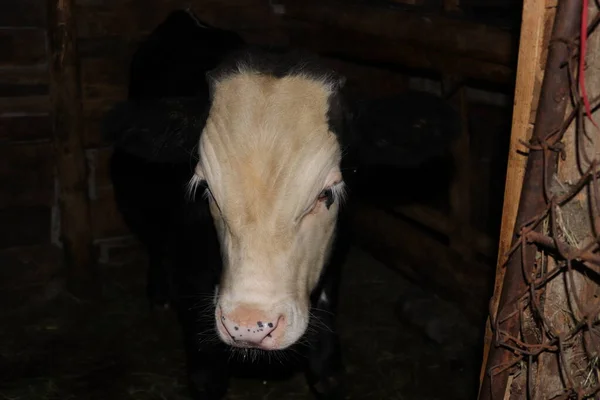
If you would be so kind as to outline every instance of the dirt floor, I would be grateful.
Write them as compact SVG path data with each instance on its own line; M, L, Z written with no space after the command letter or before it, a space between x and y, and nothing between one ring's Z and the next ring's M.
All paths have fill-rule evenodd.
M0 400L46 400L55 399L118 400L125 399L146 400L155 399L182 400L188 398L183 383L183 355L179 341L178 328L171 312L150 312L144 296L143 259L139 256L127 265L103 267L105 302L94 310L71 297L62 295L43 305L0 308ZM349 399L430 400L436 399L463 400L476 398L480 357L476 328L460 321L461 314L445 303L413 286L396 273L381 265L360 250L355 249L349 259L343 284L339 328L342 338L349 381ZM312 399L301 374L287 381L277 382L235 379L230 389L228 399Z

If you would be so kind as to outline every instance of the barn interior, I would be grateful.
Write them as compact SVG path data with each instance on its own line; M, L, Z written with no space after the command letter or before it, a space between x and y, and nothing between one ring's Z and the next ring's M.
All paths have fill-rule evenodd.
M183 376L183 355L174 316L167 310L150 310L144 293L146 256L116 208L107 166L113 146L101 135L101 119L110 108L127 97L131 57L141 42L175 10L185 10L207 24L239 33L249 43L280 49L301 47L317 53L347 78L348 89L358 101L381 101L377 118L392 126L399 137L423 129L438 129L453 137L450 148L425 165L362 171L370 184L355 192L352 215L355 243L345 269L338 322L349 379L349 399L473 399L477 397L488 303L493 290L503 205L523 4L520 0L392 0L370 1L314 0L125 0L3 0L0 4L0 160L0 399L187 399ZM228 395L230 399L312 399L301 375L277 381L236 378ZM412 101L416 92L428 94L423 103ZM456 125L444 119L447 111L460 123ZM539 90L539 75L533 85Z

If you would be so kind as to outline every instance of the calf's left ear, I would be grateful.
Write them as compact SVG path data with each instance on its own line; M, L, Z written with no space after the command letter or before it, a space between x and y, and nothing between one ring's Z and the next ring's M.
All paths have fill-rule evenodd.
M344 88L346 84L347 80L348 79L344 76L340 75L336 75L335 80L334 90L338 91Z

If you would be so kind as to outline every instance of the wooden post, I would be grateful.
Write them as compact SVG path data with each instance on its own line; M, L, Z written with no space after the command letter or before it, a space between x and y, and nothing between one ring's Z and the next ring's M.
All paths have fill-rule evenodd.
M539 103L536 113L535 125L533 135L542 140L547 133L560 128L563 122L565 110L569 101L569 72L563 65L569 56L567 46L555 39L575 36L579 26L578 16L581 9L581 0L568 0L559 3L556 18L552 32L554 43L549 49ZM506 266L507 273L502 276L500 287L495 296L498 300L495 320L503 322L498 327L506 335L517 336L522 329L519 325L520 316L518 310L520 303L515 299L528 287L521 269L521 261L530 265L535 262L536 252L530 251L525 255L517 254L510 257ZM545 176L552 176L556 167L557 154L552 153L545 159L541 151L536 151L528 156L518 209L514 226L518 228L535 216L544 211L547 206L542 181ZM480 400L509 399L511 384L511 370L507 368L501 369L492 377L490 368L508 364L514 360L512 351L503 346L491 347L491 340L486 349L486 359L483 365L484 372L479 395ZM531 51L524 43L520 47L525 51ZM513 232L511 239L517 239Z
M467 259L472 260L474 256L473 245L469 242L466 231L471 226L471 171L470 140L468 124L468 110L466 89L461 78L447 75L443 77L442 86L444 97L448 98L460 115L461 123L461 132L452 149L453 160L455 168L455 174L450 186L450 193L451 217L453 224L453 231L450 235L450 246L461 254Z
M514 98L513 118L505 184L504 199L493 297L491 303L490 309L494 316L497 312L500 295L502 291L505 270L504 265L507 261L506 254L511 246L525 171L526 157L518 153L528 150L520 143L528 141L532 134L535 112L539 98L539 90L543 78L544 66L546 61L544 49L549 38L544 39L544 32L550 32L552 27L545 27L546 21L552 26L555 9L547 7L548 0L525 0L523 6L516 83ZM483 380L489 351L492 340L492 334L489 318L486 327L483 359L480 377L480 385Z
M74 0L48 0L48 34L50 50L49 70L50 74L50 95L52 110L54 148L59 184L59 201L61 217L61 236L67 273L67 286L77 297L88 297L93 281L94 265L89 205L86 180L86 165L81 136L83 131L82 98L74 16Z

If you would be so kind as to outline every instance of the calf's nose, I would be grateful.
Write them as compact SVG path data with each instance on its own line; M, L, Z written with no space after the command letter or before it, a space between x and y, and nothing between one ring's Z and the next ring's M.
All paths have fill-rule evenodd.
M233 345L243 347L259 347L267 349L272 348L276 343L278 338L283 334L284 326L282 322L285 318L281 315L275 317L264 312L244 306L240 306L229 313L220 312L220 322L227 333L233 341Z

